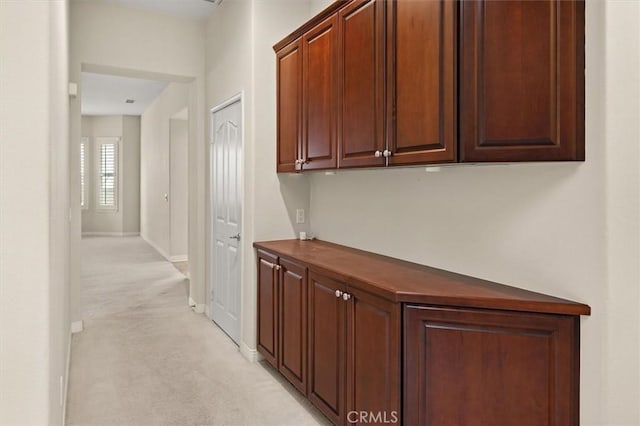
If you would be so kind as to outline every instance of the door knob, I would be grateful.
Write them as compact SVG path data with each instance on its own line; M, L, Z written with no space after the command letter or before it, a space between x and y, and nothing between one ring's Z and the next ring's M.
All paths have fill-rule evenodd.
M351 295L347 293L343 293L342 298L343 296L343 300L347 301L348 300L351 298Z
M335 296L339 298L339 297L343 295L343 292L339 290L335 290Z
M229 237L230 239L234 239L238 241L240 241L240 233L237 234Z

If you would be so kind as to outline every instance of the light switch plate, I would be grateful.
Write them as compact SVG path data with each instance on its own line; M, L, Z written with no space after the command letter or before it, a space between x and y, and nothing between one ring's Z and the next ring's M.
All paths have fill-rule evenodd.
M297 224L301 224L305 223L305 213L304 209L297 209L296 212L296 222Z

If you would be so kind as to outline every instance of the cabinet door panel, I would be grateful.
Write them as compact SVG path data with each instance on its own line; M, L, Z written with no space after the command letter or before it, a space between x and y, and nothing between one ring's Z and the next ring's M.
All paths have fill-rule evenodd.
M511 161L578 160L584 158L584 3L580 1L541 0L537 1L481 1L461 2L462 27L461 62L461 161Z
M410 306L405 308L404 420L406 424L440 425L449 423L453 418L460 424L523 425L578 425L578 379L579 322L575 317L491 311L463 310Z
M354 289L349 289L352 302L348 307L347 322L347 410L379 414L386 423L400 423L401 367L400 353L401 343L401 319L400 304L390 302Z
M301 157L300 148L302 109L302 42L300 39L290 45L277 52L277 172L292 172L296 171L295 161Z
M304 266L281 258L280 263L281 268L280 273L280 347L279 370L301 393L306 394L306 361L307 343L306 339L307 331L307 272Z
M389 61L387 89L394 113L391 117L389 147L393 154L389 159L389 165L438 162L452 162L456 159L456 2L452 0L425 1L407 0L388 1L389 13L389 51L394 60Z
M278 277L274 266L278 261L277 257L266 252L258 250L258 334L257 349L265 358L272 365L277 368L278 348Z
M335 290L346 291L345 285L311 271L309 276L309 399L335 424L342 423L344 415L345 360L345 320L346 304L343 299L335 295Z
M339 167L383 166L385 162L383 157L375 157L374 152L385 150L384 129L384 86L385 48L384 44L385 8L384 2L380 0L356 0L339 12L339 33L340 43L339 80L342 103L339 120Z
M337 164L336 121L336 101L337 97L336 80L337 14L317 26L303 36L303 102L304 108L302 157L309 162L304 165L304 169L336 168Z

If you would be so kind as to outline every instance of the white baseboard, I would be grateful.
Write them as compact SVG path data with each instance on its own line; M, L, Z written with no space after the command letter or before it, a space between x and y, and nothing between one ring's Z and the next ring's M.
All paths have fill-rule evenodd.
M194 311L195 312L200 314L205 312L205 308L206 309L204 304L197 304L190 296L189 299L189 305Z
M66 412L68 392L69 374L70 369L71 349L71 344L72 336L73 332L72 331L69 335L66 362L64 382L64 390L62 412L62 425L66 425ZM71 327L73 331L73 324L72 322Z
M140 232L82 232L82 237L89 236L95 236L116 237L140 236Z
M83 320L78 320L80 321L75 321L71 323L71 333L73 334L84 331L83 330Z
M163 257L167 260L171 262L170 257L166 252L144 234L140 234L144 241L146 242L153 248Z
M258 353L257 349L252 349L250 348L242 341L239 346L240 353L250 362L256 362L261 361L263 357Z
M184 262L188 261L188 255L184 254L186 255L181 255L171 256L169 260L172 262Z

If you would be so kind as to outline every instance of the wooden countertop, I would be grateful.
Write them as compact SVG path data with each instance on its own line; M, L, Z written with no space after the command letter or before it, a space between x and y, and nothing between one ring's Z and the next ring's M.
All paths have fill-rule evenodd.
M254 242L254 247L306 264L310 268L359 289L395 302L419 303L437 305L497 309L541 313L548 313L572 315L590 315L590 309L588 305L546 295L434 268L318 240L307 241L293 240Z

